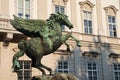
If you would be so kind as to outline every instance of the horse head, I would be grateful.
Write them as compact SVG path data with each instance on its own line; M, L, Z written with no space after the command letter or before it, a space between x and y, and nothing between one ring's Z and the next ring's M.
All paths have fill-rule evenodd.
M53 22L57 22L61 24L62 25L66 25L69 29L73 28L73 26L71 22L69 21L68 16L65 15L60 13L55 13L57 14L51 14L51 17L50 15L49 20L52 20Z

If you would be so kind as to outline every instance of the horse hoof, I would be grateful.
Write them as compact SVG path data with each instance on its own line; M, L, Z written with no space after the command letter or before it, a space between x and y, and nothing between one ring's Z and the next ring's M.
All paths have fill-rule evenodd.
M79 47L81 47L81 45L76 45Z
M70 52L70 48L65 49Z
M77 45L79 47L81 47L80 42L78 42Z
M18 72L20 68L16 67L13 67L13 71L11 72L16 72L17 73Z

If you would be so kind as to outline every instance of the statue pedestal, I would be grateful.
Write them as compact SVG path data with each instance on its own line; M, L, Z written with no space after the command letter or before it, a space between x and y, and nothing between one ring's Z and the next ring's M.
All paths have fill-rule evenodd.
M70 74L62 74L56 73L58 74L55 74L51 76L42 75L40 76L36 76L32 77L32 79L30 80L78 80L74 75Z

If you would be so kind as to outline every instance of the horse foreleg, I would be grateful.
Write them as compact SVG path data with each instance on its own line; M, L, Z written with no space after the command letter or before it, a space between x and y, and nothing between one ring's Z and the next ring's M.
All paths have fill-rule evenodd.
M18 59L20 57L24 55L24 51L21 51L17 52L13 57L13 61L12 59L13 64L12 69L13 67L13 72L18 72L19 68L20 70L20 65Z
M74 40L76 41L78 47L81 47L80 42L80 41L71 35L70 37Z
M65 41L66 48L67 46L67 51L70 51L69 43L68 45Z
M60 39L61 41L61 43L65 43L67 39L68 40L70 38L72 33L70 33L62 35Z
M66 40L68 40L71 36L72 39L76 41L78 47L79 46L80 48L81 44L80 46L80 41L74 37L73 38L72 33L67 33L69 34L65 34L61 36L61 40L63 44L64 42L69 50L69 46L70 45L66 44Z

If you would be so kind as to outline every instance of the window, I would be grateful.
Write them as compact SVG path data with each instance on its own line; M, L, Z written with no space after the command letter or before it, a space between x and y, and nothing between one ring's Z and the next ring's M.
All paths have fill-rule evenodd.
M118 10L115 6L111 5L104 8L104 9L106 13L107 17L107 22L108 28L107 32L108 30L107 34L111 37L117 37L116 24L116 18L117 14L116 16Z
M59 61L58 63L57 72L60 73L69 73L69 63L66 61Z
M61 6L55 5L55 11L56 13L60 13L65 14L65 10L64 6ZM65 26L63 25L61 25L61 29L64 30L65 30Z
M30 19L30 0L18 0L18 16L23 18Z
M88 0L86 0L82 2L79 2L81 9L81 11L83 15L82 20L83 18L82 22L83 20L82 24L83 22L82 29L83 31L82 32L86 34L93 34L93 30L92 19L93 16L92 15L93 9L95 5Z
M31 80L31 75L32 77L31 73L32 69L31 71L31 61L19 61L20 63L20 69L18 73L18 80Z
M108 16L108 21L109 29L109 33L111 37L116 37L117 36L116 31L116 20L115 16Z
M65 12L64 6L61 6L55 5L55 12L58 13L58 12L64 14Z
M114 80L119 80L120 78L120 64L113 64L113 74Z
M87 34L91 34L92 32L92 17L91 12L84 11L84 32Z
M98 80L98 76L97 65L96 63L87 63L87 80Z

